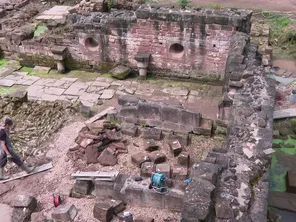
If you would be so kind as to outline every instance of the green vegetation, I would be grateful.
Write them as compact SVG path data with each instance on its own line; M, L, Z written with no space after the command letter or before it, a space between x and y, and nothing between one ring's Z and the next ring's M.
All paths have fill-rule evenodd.
M108 10L112 10L111 9L114 5L114 4L113 0L107 0L107 6Z
M6 59L0 59L0 68L4 67L8 62Z
M190 3L188 0L179 0L179 4L182 8L189 7Z
M217 4L210 4L206 6L206 8L219 9L223 8L221 5Z
M18 89L23 88L25 87L21 86L13 86L11 87L0 87L0 95L9 94L13 92Z
M275 151L272 155L271 169L270 174L270 185L269 189L272 191L276 191L285 192L287 187L286 186L286 174L288 169L287 168L282 161L278 161L280 160L280 156L289 156L296 155L296 148L287 148L286 146L287 144L291 144L296 146L296 140L292 138L289 136L287 140L275 139L273 141L274 144L280 144L282 148L276 148L274 149Z
M38 37L44 32L47 30L47 26L45 24L41 23L39 24L37 24L35 28L34 35L34 37Z
M25 72L31 73L33 70L33 69L34 68L30 67L23 66L20 70L20 71Z
M274 53L273 53L275 58L296 58L296 19L294 19L290 16L286 14L277 14L261 11L262 14L266 20L266 21L270 26L270 42L273 47Z

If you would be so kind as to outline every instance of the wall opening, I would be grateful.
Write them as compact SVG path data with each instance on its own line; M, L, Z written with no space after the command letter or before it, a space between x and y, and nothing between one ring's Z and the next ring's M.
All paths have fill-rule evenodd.
M99 44L97 40L91 37L90 37L86 39L85 42L85 46L88 50L92 51L96 51L99 46Z
M184 54L184 49L183 45L182 45L178 43L174 43L176 44L172 44L169 49L169 52L173 58L181 58Z

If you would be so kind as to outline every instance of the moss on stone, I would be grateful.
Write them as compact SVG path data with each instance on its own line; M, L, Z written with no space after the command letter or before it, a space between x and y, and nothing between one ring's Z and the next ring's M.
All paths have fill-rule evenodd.
M1 59L0 62L0 68L4 67L8 62L6 59Z
M40 55L31 55L21 54L20 56L21 60L20 63L22 66L33 67L37 65L42 66L50 67L51 68L55 68L56 66L56 61L52 57Z

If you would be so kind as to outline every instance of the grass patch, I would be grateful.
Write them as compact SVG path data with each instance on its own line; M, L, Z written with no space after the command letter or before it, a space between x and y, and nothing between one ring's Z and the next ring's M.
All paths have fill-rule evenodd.
M17 86L15 85L11 87L0 87L0 95L9 94L13 92L18 89L25 88L24 86Z
M41 23L42 24L38 24L35 29L34 33L34 37L38 37L47 30L47 26L45 24Z
M33 70L33 69L34 68L30 67L23 66L20 70L20 71L25 72L31 73Z
M266 21L270 26L270 42L273 47L273 54L274 58L291 58L296 59L296 49L295 51L296 43L296 20L292 19L291 17L287 15L271 13L262 11L262 15L265 17Z
M218 9L222 9L223 7L221 5L217 4L210 4L205 7L207 8Z
M1 59L0 62L0 68L4 67L8 62L6 59Z

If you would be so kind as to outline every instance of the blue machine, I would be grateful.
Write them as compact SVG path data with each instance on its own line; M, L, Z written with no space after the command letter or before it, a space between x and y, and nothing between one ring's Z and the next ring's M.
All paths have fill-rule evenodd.
M151 182L149 186L149 189L151 189L153 188L155 192L162 194L165 194L169 192L169 190L166 184L166 179L167 179L166 175L157 172L153 172L151 176Z

